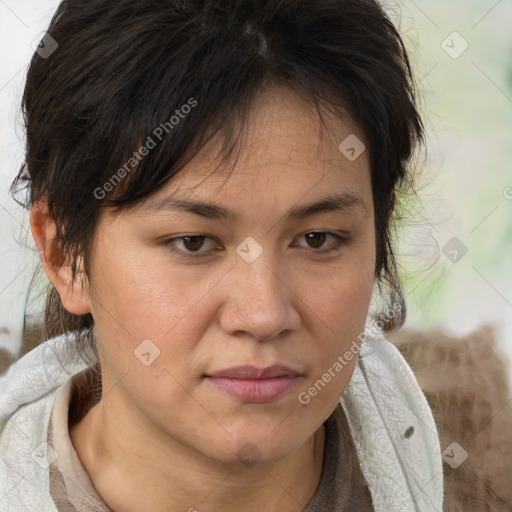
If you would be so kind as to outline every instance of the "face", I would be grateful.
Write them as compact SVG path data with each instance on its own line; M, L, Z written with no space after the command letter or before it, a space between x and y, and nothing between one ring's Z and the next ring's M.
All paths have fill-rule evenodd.
M229 178L222 169L212 174L214 146L205 148L169 184L134 209L114 217L107 212L100 219L93 247L90 308L95 321L105 397L120 415L153 431L156 440L173 440L211 458L228 463L237 462L249 450L262 461L272 462L287 456L313 435L334 409L352 376L357 357L342 364L338 360L356 342L365 325L374 282L375 256L374 214L367 151L351 162L337 147L351 134L365 140L357 126L332 122L321 138L316 110L307 102L288 89L276 89L258 97L235 168ZM318 212L301 211L305 205L348 194L354 198ZM184 210L183 201L215 204L223 210L196 208L196 213Z

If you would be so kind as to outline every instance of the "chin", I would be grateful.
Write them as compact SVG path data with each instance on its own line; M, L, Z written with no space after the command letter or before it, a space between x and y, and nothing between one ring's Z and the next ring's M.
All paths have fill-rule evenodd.
M253 467L258 464L270 464L285 458L291 454L301 446L301 440L298 435L294 437L293 433L281 431L279 434L265 437L261 429L247 429L239 434L231 436L227 433L223 443L214 447L213 452L210 444L208 456L229 465L240 465L249 468ZM247 430L256 432L253 437Z

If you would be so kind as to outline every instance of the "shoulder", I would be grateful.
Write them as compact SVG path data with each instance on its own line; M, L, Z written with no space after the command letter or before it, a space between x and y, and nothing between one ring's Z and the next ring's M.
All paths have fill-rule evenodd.
M47 441L48 423L58 387L45 396L18 408L4 425L0 434L0 510L7 512L25 510L57 511L49 493L49 478L47 452Z
M0 510L7 512L23 510L36 510L44 512L57 512L49 491L48 448L47 441L49 420L58 391L73 375L87 367L87 362L76 356L73 343L74 336L64 335L51 339L38 346L13 363L0 378Z
M18 360L11 364L7 371L0 378L0 428L18 408L42 398L64 382L70 376L88 366L88 362L82 359L77 353L73 333L67 333L48 340L33 349ZM92 360L97 359L91 349L87 355Z
M369 484L376 507L383 510L424 511L441 511L443 495L443 472L440 445L435 423L430 408L414 374L399 350L382 335L363 341L353 376L341 400L350 426L362 469Z

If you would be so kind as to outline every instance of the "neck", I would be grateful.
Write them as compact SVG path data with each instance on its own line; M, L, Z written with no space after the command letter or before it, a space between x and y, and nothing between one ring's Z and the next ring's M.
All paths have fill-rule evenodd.
M103 398L86 415L80 422L70 428L70 436L75 449L97 492L109 507L118 512L149 510L157 512L200 512L211 510L258 512L264 510L269 512L286 510L292 512L302 511L317 489L322 472L325 438L323 425L294 452L284 459L271 463L258 463L250 467L239 464L231 465L210 458L168 436L153 426L137 418L130 418L136 421L119 421L123 416L115 408L119 401L111 400L107 404Z

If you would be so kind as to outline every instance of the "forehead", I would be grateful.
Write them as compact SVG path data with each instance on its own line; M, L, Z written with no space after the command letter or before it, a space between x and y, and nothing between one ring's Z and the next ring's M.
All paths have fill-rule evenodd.
M262 200L271 202L274 208L288 208L294 202L337 194L345 194L347 201L358 202L352 199L359 198L364 210L368 213L371 200L371 187L369 163L367 151L363 151L355 160L350 160L339 147L347 138L354 137L363 145L365 138L356 123L346 114L342 118L326 110L322 111L325 124L322 130L315 105L288 87L279 87L259 95L253 103L247 123L240 135L236 148L231 157L219 165L220 141L214 137L202 149L169 183L143 203L141 209L145 212L163 205L170 206L169 198L192 200L213 200L217 203L237 205L239 210L250 206L263 207Z

